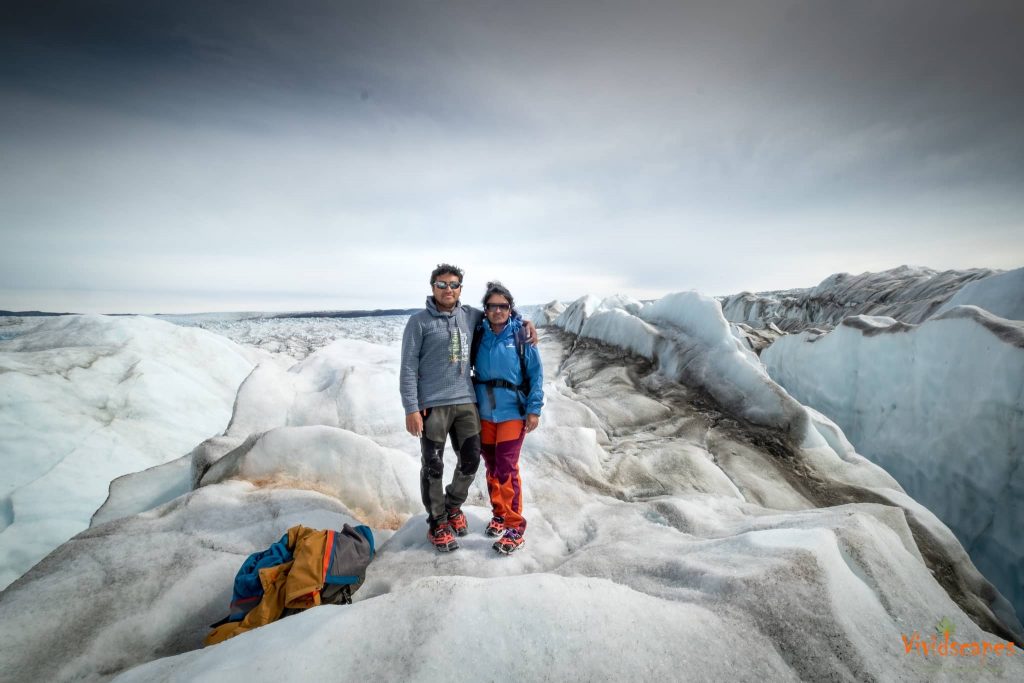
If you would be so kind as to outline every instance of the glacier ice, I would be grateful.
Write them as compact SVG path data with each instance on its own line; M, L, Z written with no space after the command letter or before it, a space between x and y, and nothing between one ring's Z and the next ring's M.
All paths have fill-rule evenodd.
M950 270L941 272L921 267L902 266L886 271L857 274L839 273L831 275L813 288L757 293L746 292L721 298L723 312L729 321L762 327L772 323L787 331L799 331L812 327L832 328L847 317L855 315L872 315L892 317L908 323L919 323L931 316L961 290L969 292L974 284L987 288L982 282L1001 273L988 269ZM977 303L965 300L959 303Z
M888 318L851 317L825 336L802 334L781 338L761 354L769 373L800 401L813 405L836 421L861 452L890 472L912 496L937 514L953 530L983 572L1015 606L1018 613L1024 613L1024 550L1018 530L1024 521L1024 323L1002 319L974 306L957 306L914 327Z
M118 318L90 315L45 318L12 339L0 342L0 465L5 470L0 496L4 512L0 532L0 587L6 586L54 548L88 526L91 516L107 495L108 484L116 477L175 459L191 450L196 442L221 431L228 422L237 388L252 368L257 354L213 333L141 317Z
M340 680L516 677L525 680L634 678L776 680L954 679L963 675L962 663L905 654L900 637L948 617L962 639L1022 638L1021 629L946 527L905 493L888 474L856 453L834 422L800 404L772 382L748 347L735 337L714 301L688 293L654 306L617 298L567 306L573 333L549 330L540 335L548 400L540 429L526 438L521 463L529 531L525 550L501 559L480 532L490 515L480 476L465 507L472 531L460 550L444 557L430 549L415 494L418 444L404 433L397 393L397 321L366 324L367 337L331 340L319 323L291 321L308 346L289 346L280 323L224 324L224 331L266 351L260 332L264 324L283 348L307 348L302 358L260 359L237 393L229 425L217 436L196 438L189 458L128 475L111 488L108 512L0 593L0 659L15 680L135 680L276 679L293 674L294 651L316 651L302 662L306 675ZM318 608L199 651L208 624L224 615L235 570L247 554L272 542L292 523L334 528L373 517L380 551L353 606ZM456 624L474 648L497 638L502 645L464 657L446 657L452 634L429 624ZM990 659L970 671L982 679L1024 678L1019 659Z

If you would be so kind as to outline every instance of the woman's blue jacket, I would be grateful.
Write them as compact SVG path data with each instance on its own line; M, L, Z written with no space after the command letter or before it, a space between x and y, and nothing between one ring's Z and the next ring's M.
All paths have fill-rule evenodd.
M476 397L481 419L497 422L524 418L523 405L527 414L540 415L543 404L543 372L539 351L535 346L525 342L524 347L527 373L530 379L530 394L524 397L522 393L503 387L489 387L483 384L475 384ZM522 323L520 319L512 318L501 332L495 335L487 320L483 320L483 334L476 357L474 369L476 378L480 380L503 380L517 386L522 385L522 369L516 342ZM492 391L494 400L492 405L491 395Z

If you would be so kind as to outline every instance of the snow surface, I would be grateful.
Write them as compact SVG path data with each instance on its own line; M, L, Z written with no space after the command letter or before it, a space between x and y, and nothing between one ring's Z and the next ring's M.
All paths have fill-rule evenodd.
M0 594L0 663L11 680L286 680L298 677L332 680L920 680L1021 680L1024 668L1021 657L965 661L905 654L901 634L930 633L943 616L954 622L959 640L1024 638L1024 630L944 525L902 491L889 475L857 454L833 422L798 403L774 384L710 299L688 292L648 305L621 299L576 301L560 315L574 333L542 332L546 404L540 428L526 439L521 457L528 544L510 558L496 555L481 532L490 514L480 473L465 507L471 530L458 551L443 556L429 548L417 498L418 442L406 434L397 393L398 343L367 324L368 341L349 338L321 344L297 364L262 361L240 386L225 433L194 443L190 456L121 478L91 528L61 546ZM206 649L199 649L209 624L226 614L234 574L245 555L268 546L292 523L331 529L356 521L372 522L379 550L352 607L319 607ZM274 338L290 349L285 329L246 330L255 348ZM295 339L320 339L321 330L296 319ZM470 655L452 654L452 641L464 643Z
M321 345L320 351L291 366L274 362L261 362L239 387L232 417L224 433L210 438L198 445L186 459L126 476L112 485L110 496L97 513L94 524L146 510L198 485L209 466L237 448L252 448L253 441L268 431L280 427L328 426L372 436L382 447L409 446L402 407L394 401L394 389L397 385L400 335L394 336L387 331L399 327L393 319L373 318L379 326L365 325L373 339L394 338L395 342L387 346L351 338L340 338L332 342L323 338L324 323L318 320L290 323L297 327L297 339ZM267 349L266 338L253 334L253 327L239 327L255 347ZM279 322L275 321L265 329L269 339L279 339ZM409 461L419 462L419 449L407 449ZM348 331L363 329L359 326L345 326Z
M914 498L923 503L950 526L986 577L1024 614L1024 547L1019 536L1024 523L1024 323L1001 319L976 307L956 307L918 326L901 324L890 318L851 317L826 336L802 334L779 339L761 355L769 373L800 401L813 405L836 421L860 452L888 470Z
M407 316L380 316L356 318L305 318L298 320L293 318L251 317L237 318L231 314L196 316L161 316L161 318L183 325L200 327L228 338L240 344L256 347L275 354L284 354L295 360L305 359L310 353L327 345L337 339L355 339L385 345L399 344Z
M0 488L0 588L5 587L57 546L87 527L94 511L105 499L110 481L116 477L173 459L185 454L199 441L222 430L229 419L237 387L253 367L253 354L217 335L141 317L116 318L91 315L43 318L12 339L0 342L0 465L5 473Z
M45 317L31 316L27 317L17 316L0 316L0 341L11 339L22 334L44 322L49 318Z
M278 540L285 529L297 523L320 528L337 528L355 521L340 502L323 494L291 489L259 489L248 483L233 481L193 492L155 510L87 530L61 546L0 595L0 660L5 681L107 680L120 671L136 664L200 647L209 625L226 615L233 577L245 556Z
M419 510L418 491L419 461L400 451L382 447L369 438L338 428L326 426L278 427L263 433L215 462L203 475L199 485L206 486L230 479L242 479L267 487L292 487L313 489L344 501L353 514L365 523L375 527L395 528Z

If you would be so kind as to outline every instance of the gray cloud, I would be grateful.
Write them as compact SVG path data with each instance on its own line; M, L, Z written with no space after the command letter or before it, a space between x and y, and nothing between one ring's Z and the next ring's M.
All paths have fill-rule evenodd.
M179 296L214 309L243 302L263 310L284 301L299 307L403 306L420 299L423 274L435 261L461 258L471 271L520 280L517 297L525 301L619 291L645 296L693 287L712 293L813 284L834 270L860 271L908 262L941 267L1015 267L1023 261L1024 55L1017 36L1024 14L1018 2L834 2L542 3L299 3L284 10L279 3L23 3L0 28L0 240L0 308L31 307L31 301L89 291L138 293L139 309Z

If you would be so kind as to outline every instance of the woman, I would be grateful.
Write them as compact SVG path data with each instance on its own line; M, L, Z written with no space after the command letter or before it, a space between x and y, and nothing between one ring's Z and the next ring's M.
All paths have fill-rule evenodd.
M483 300L485 319L482 331L478 331L479 346L473 354L474 381L481 421L481 443L493 516L485 532L488 536L499 537L492 547L500 553L509 554L522 547L526 522L522 515L522 490L518 464L524 436L538 427L543 399L543 379L541 359L536 346L525 343L522 322L514 308L514 300L510 291L498 282L489 282Z

